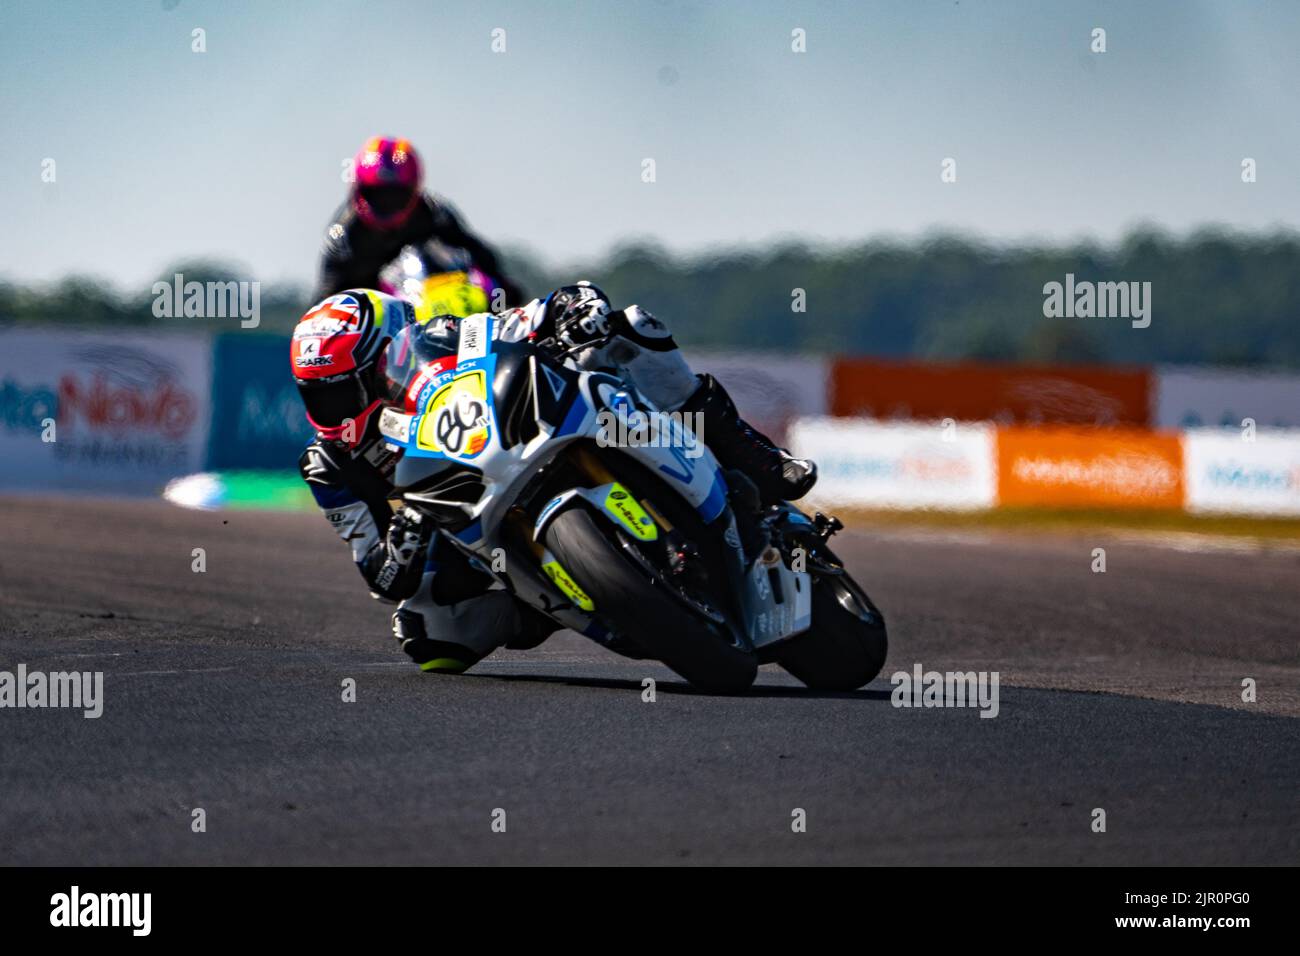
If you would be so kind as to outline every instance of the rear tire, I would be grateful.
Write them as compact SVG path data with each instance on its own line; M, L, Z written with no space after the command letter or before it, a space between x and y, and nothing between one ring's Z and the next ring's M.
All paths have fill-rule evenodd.
M698 688L713 693L738 693L749 687L756 677L757 659L750 649L736 644L729 631L691 612L682 602L665 592L666 585L649 577L648 572L604 533L595 518L585 507L573 507L554 517L546 533L546 544L557 560L594 603L596 616L616 633L629 639Z
M812 629L778 647L775 659L786 670L813 690L848 691L863 687L877 676L885 662L888 644L884 618L867 596L847 575L821 577L814 580L812 603Z

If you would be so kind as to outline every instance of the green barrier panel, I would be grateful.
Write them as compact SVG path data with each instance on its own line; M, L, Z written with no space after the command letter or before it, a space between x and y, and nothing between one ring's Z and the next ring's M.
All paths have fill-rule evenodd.
M296 471L233 471L229 472L209 472L186 476L170 482L164 492L165 499L179 506L205 510L229 509L298 511L315 509L316 505L310 492Z

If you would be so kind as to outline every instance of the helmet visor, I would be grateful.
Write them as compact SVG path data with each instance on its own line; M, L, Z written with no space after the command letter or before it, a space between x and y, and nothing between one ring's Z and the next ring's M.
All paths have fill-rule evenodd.
M326 383L314 382L309 383L299 382L299 389L310 420L319 428L337 428L350 418L354 418L363 412L370 403L368 392L359 376L350 376L339 381Z
M376 215L383 217L393 216L403 211L411 202L413 191L407 186L385 184L387 185L365 186L360 189L360 195L369 205Z

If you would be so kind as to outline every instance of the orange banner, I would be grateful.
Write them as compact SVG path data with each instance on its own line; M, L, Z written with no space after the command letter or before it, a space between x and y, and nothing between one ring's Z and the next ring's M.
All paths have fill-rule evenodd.
M1178 432L1155 432L1138 429L1100 429L1060 427L1001 427L997 433L998 503L1005 506L1182 508L1184 501L1182 443Z
M837 359L832 366L831 413L837 416L862 416L880 419L991 421L1001 424L1057 424L1149 426L1152 422L1152 375L1149 369L1058 366L1006 366L971 363L943 364L880 361L875 359Z

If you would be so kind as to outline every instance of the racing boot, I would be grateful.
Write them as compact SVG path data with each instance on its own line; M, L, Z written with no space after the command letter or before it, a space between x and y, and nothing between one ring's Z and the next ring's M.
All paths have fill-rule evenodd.
M816 480L816 466L812 461L794 457L741 418L732 399L719 382L709 374L699 375L700 384L677 411L700 414L703 433L700 437L725 468L740 470L750 477L756 486L765 504L796 500L811 490Z
M456 674L462 673L484 656L465 646L428 638L423 617L418 611L401 607L392 617L393 633L401 648L423 671Z

